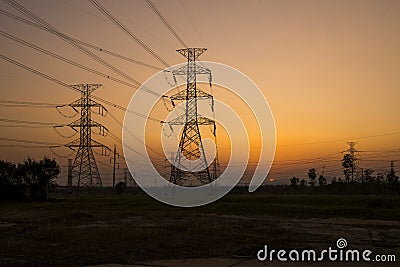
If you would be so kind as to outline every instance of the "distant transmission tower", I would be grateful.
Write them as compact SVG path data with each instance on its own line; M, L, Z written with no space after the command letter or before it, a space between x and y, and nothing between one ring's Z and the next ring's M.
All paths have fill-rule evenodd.
M349 149L345 151L349 152L349 155L350 153L355 160L356 158L356 153L359 152L355 147L355 145L358 143L356 142L347 142L348 146L349 144Z
M202 184L210 183L217 178L216 166L217 160L213 161L213 168L209 168L208 166L200 131L199 125L214 125L214 138L216 135L216 130L215 121L198 114L198 99L211 99L213 102L213 96L197 88L196 78L198 74L209 75L210 86L211 84L211 70L196 64L196 59L208 49L204 48L186 48L177 50L182 55L188 60L186 65L172 72L173 75L182 75L186 76L186 89L175 94L170 97L171 101L185 101L185 113L181 115L169 122L170 125L184 125L178 151L175 156L174 162L176 167L172 164L171 169L170 182L178 185L182 185L186 182L193 185L193 178ZM199 160L199 162L193 166L188 167L182 165L182 156L191 161Z
M358 142L347 142L348 146L349 144L349 149L341 152L344 153L350 154L353 160L353 166L351 171L352 181L355 179L357 180L357 179L362 177L362 170L363 169L359 168L359 155L361 151L356 149L355 146Z
M78 188L81 187L102 187L102 183L94 155L93 148L102 148L102 155L111 150L108 147L92 139L92 128L97 128L99 135L106 136L108 132L107 128L91 119L92 110L93 111L103 116L106 116L107 110L104 106L91 99L91 93L100 87L102 84L81 84L72 86L81 91L81 98L68 105L75 109L80 109L81 118L69 124L68 126L75 130L79 128L80 137L77 139L65 145L67 147L71 149L78 148L72 167L72 178L75 182Z

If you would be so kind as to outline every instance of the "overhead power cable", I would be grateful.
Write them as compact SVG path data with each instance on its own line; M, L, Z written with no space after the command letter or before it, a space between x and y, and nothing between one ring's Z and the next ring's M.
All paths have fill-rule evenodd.
M120 83L127 86L132 87L137 89L139 85L134 85L130 83L124 81L113 77L109 75L105 74L76 62L56 54L40 47L7 33L3 31L0 31L0 35L31 48L35 50L45 54L62 61L90 72L102 77L112 80L112 81Z
M170 66L163 58L154 51L143 41L137 36L133 33L115 17L103 6L96 0L89 0L90 4L91 3L104 15L126 34L143 48L154 57L162 64L166 67Z
M17 10L31 19L35 21L44 27L48 29L48 31L65 41L85 54L104 66L108 68L122 77L139 86L142 84L130 76L104 60L80 44L75 42L69 38L59 30L55 27L48 23L44 20L17 2L13 0L2 0Z
M35 102L23 101L5 100L0 100L0 104L1 106L4 102L7 105L24 105L34 107L32 106L45 107L57 107L68 106L65 104L45 103L41 102Z
M0 58L22 68L38 75L55 83L68 88L77 92L81 93L80 90L79 90L74 87L54 78L50 76L32 68L14 60L6 56L0 54ZM138 116L143 118L147 118L149 120L161 123L164 123L164 121L148 116L132 110L130 110L109 101L96 96L91 96L91 98L108 105L121 110Z
M108 50L83 41L72 37L68 35L64 34L62 34L66 37L77 43L98 51L121 59L127 61L149 68L161 71L164 69L153 65L142 62L128 57ZM25 19L21 17L8 12L3 10L0 10L0 14L4 15L8 17L34 27L38 29L52 33L52 30L49 29L39 24Z
M6 147L11 148L9 147L16 148L49 148L49 146L43 145L23 145L11 144L8 144L4 145L0 145L0 147Z
M42 122L34 121L18 120L2 118L0 118L0 122L11 123L27 124L32 125L50 126L51 126L60 125L52 122Z
M30 140L19 139L11 138L0 137L1 142L2 141L15 142L22 143L26 143L42 145L52 146L54 147L59 146L63 146L62 144L46 142Z
M176 38L185 48L189 47L187 45L177 33L174 28L170 25L166 19L157 8L154 3L150 0L146 0L146 1L149 6L158 17L165 25Z
M150 150L162 157L164 157L165 156L156 150L145 144L144 141L143 141L133 133L120 122L114 115L109 112L110 113L108 113L113 120L116 121L121 128L121 129L125 129L127 132L128 133L132 136L137 140L142 143ZM118 138L121 143L122 143L122 140Z

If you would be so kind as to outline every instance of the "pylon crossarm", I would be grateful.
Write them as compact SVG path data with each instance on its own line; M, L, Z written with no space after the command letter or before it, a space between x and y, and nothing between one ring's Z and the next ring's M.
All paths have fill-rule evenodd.
M108 129L106 127L99 123L95 121L91 120L85 124L85 127L98 128L100 133L98 134L104 133L108 133ZM81 119L79 119L73 122L68 124L67 126L71 127L73 129L82 127Z
M107 150L111 152L111 149L106 146L107 145L102 144L97 141L92 139L91 142L91 147L103 147Z
M71 127L72 129L77 130L74 128L79 128L81 125L81 119L79 119L75 121L68 124L67 126Z
M196 59L202 54L207 51L207 48L183 48L185 49L181 49L175 50L186 58L189 58L191 62L192 61Z
M98 133L95 133L102 136L105 137L108 135L109 131L106 127L98 123L97 122L98 126L91 126L94 127L98 129Z
M187 65L181 67L173 71L172 72L173 75L187 75L188 73L192 73L204 75L211 75L211 70L207 68L197 65L189 64L189 66Z
M185 91L181 91L171 96L170 98L172 101L175 100L185 100L186 98L186 93Z
M79 147L80 145L80 139L76 139L72 141L64 145L64 146L69 148L72 149L74 147Z
M76 100L68 105L73 108L77 111L75 108L78 107L82 107L83 103L82 104L82 99L77 99L79 100Z
M184 125L186 122L186 115L184 114L181 115L172 120L167 123L170 125Z
M80 91L83 92L86 90L87 90L89 94L96 90L103 85L101 84L78 84L74 85L71 85L71 87L75 88L75 89Z
M197 123L200 125L214 125L215 123L215 121L206 117L202 116L199 116L197 119Z
M106 116L108 112L107 108L106 108L101 104L100 104L97 102L93 100L90 100L91 102L90 106L93 107L98 108L94 110L95 112L96 113L104 117Z
M197 98L202 98L213 99L213 96L212 95L205 92L200 89L197 89Z

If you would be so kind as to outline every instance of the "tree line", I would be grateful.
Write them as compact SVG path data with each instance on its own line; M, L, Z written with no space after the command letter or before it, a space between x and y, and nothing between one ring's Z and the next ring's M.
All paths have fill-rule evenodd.
M29 158L25 159L22 163L16 164L4 160L0 160L0 200L47 200L50 187L55 185L54 180L60 172L60 167L55 160L45 157L39 161Z
M356 160L352 154L345 154L341 162L341 166L343 171L344 179L334 177L331 182L331 184L342 183L358 183L381 184L385 184L390 187L399 189L399 176L397 176L393 165L390 169L386 175L379 173L376 176L372 175L376 172L371 168L361 169L356 166ZM327 185L327 179L323 174L317 175L315 168L310 168L307 173L308 180L304 179L300 179L296 177L292 177L290 180L290 185L295 188L298 187L313 187L317 185L317 182L320 187Z

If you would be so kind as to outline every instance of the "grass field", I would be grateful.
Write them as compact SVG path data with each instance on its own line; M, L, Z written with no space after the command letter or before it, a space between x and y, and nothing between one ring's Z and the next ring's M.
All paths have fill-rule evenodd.
M200 208L174 208L155 201L143 193L133 195L52 195L49 202L14 203L0 203L0 265L9 266L77 266L108 263L131 264L152 260L202 258L255 258L256 252L266 244L277 249L307 248L320 249L335 245L336 240L341 237L346 238L350 247L368 249L378 253L394 254L400 258L400 197L383 197L382 205L378 207L370 207L369 203L382 196L295 195L231 194L216 202Z

